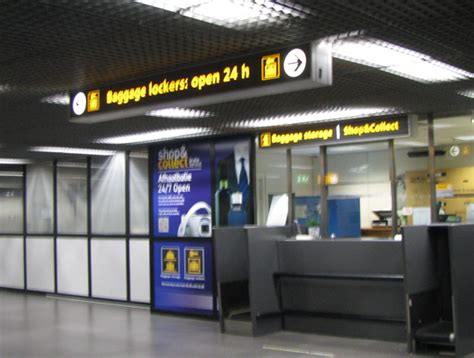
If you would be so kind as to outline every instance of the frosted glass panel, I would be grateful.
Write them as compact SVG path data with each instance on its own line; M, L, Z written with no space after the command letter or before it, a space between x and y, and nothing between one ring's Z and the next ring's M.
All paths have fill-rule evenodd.
M0 171L0 233L22 233L23 229L23 171Z
M94 158L92 162L92 234L125 234L125 157L122 153L114 156L105 158Z
M130 291L131 289L130 297L132 301L150 303L150 292L149 269L149 239L130 239Z
M41 234L53 232L53 169L52 165L28 165L27 169L27 227L28 233L39 233Z
M285 152L270 150L257 150L256 155L257 187L256 185L257 196L256 200L257 220L257 225L265 225L267 221L267 217L271 202L273 196L279 195L287 193L287 181L286 154Z
M24 278L23 255L23 237L0 237L0 287L15 288L24 289Z
M148 189L148 160L146 156L136 157L131 154L130 159L130 219L131 223L130 230L131 234L143 234L147 235L149 232Z
M27 288L30 290L34 290L46 292L54 292L54 245L53 238L27 237Z
M92 297L122 300L127 300L126 283L126 250L125 239L96 238L92 239L91 246L92 278Z
M81 162L58 163L57 174L58 224L58 232L61 234L87 234L87 170L86 161Z
M76 238L69 237L65 238L57 238L57 267L58 293L87 296L88 294L88 253L87 238Z

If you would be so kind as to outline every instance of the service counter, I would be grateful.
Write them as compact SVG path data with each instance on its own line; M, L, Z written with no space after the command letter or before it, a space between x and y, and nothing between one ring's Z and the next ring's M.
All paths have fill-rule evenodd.
M317 333L400 341L405 341L405 306L403 282L403 254L401 242L382 240L313 240L301 241L289 238L289 228L248 227L244 228L216 228L215 233L216 267L221 313L221 329L225 332L244 333L256 335L283 329Z
M259 335L283 329L324 334L406 342L409 352L450 352L460 357L473 356L474 350L474 225L446 224L435 224L427 226L410 226L402 228L403 240L296 240L289 237L290 229L286 227L273 227L217 228L214 235L217 279L219 297L221 330L225 332L254 335Z
M277 250L279 267L275 275L284 327L291 330L308 331L317 333L371 338L395 341L402 341L406 340L405 327L405 311L403 281L403 256L401 242L384 240L312 240L306 241L286 240L277 243Z

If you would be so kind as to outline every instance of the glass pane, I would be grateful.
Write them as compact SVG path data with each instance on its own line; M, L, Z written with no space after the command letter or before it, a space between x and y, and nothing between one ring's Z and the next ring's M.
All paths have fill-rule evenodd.
M23 172L20 170L13 170L9 171L0 171L0 232L5 233L21 233L23 230Z
M435 119L434 124L435 144L439 154L436 158L436 197L438 212L438 221L443 222L451 222L474 223L474 124L471 114L467 115L445 118Z
M329 184L328 209L329 220L328 227L328 234L333 235L337 238L346 237L379 237L386 238L391 237L391 198L389 170L388 142L335 146L328 147L328 175L325 181Z
M58 232L61 234L83 234L87 233L87 166L86 161L80 161L76 162L59 162L57 166L57 178Z
M53 168L52 164L42 164L40 165L28 165L27 168L27 229L28 233L35 234L53 233Z
M130 153L130 234L149 234L149 215L148 180L148 156L146 152Z
M270 206L273 198L276 198L280 195L287 195L287 182L286 159L286 151L280 150L257 150L256 155L257 185L257 203L256 207L257 211L257 224L262 226L266 224Z
M125 234L125 154L118 154L110 157L100 158L93 158L92 163L92 184L91 212L92 218L92 234Z
M428 147L427 126L426 121L418 121L415 123L416 129L413 136L409 138L395 140L395 147L397 187L397 209L400 225L423 225L431 223L430 204L430 187L428 171Z
M320 148L316 146L305 146L303 147L296 147L292 148L292 189L294 196L294 217L301 226L300 229L304 234L308 228L308 233L319 238L319 231L321 211L320 204L320 186L318 180L320 173Z

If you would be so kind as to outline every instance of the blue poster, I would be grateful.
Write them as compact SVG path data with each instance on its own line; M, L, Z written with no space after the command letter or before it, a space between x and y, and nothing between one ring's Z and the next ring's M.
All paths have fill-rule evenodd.
M161 241L162 240L153 242L154 258L154 288L154 297L153 308L158 310L213 315L213 291L212 282L213 278L212 267L212 242L196 243L189 241L185 242L174 240Z
M249 137L244 138L228 139L216 142L215 147L215 169L216 177L214 223L217 226L242 226L253 223L252 187L251 174L250 148L251 142Z
M211 237L212 222L211 215L211 182L210 159L210 143L196 143L194 144L176 144L153 147L150 152L153 167L152 174L152 207L153 237Z

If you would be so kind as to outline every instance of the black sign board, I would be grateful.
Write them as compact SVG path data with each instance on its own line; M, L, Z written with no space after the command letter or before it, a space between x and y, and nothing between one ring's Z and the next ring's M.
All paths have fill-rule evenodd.
M176 106L193 106L217 103L330 85L332 81L332 59L328 45L324 42L313 42L313 43L244 56L203 66L169 72L128 82L78 91L71 94L70 116L72 121L94 122L141 115L155 109Z
M349 120L334 122L318 123L291 130L286 130L266 131L259 134L259 144L262 149L279 147L283 146L305 144L320 144L322 145L349 142L353 142L373 140L378 140L386 138L405 137L410 135L410 128L408 116L387 116L376 118L369 118Z

